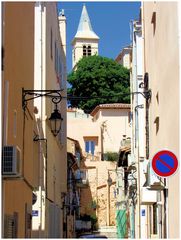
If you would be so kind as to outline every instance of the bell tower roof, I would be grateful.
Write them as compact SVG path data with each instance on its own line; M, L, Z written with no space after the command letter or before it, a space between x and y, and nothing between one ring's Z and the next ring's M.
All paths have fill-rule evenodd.
M85 5L83 5L83 7L79 23L76 35L75 35L74 39L77 38L96 39L98 40L99 38L93 30L91 24L89 16Z

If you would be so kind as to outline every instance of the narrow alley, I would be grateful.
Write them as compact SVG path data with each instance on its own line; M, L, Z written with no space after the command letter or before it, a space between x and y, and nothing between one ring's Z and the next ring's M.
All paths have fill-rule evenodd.
M144 1L136 2L71 2L67 1L51 2L23 2L5 1L1 3L2 63L1 80L2 124L2 170L1 199L2 203L1 238L87 238L136 239L180 239L180 171L179 167L180 107L180 31L181 27L179 12L181 8L181 2Z

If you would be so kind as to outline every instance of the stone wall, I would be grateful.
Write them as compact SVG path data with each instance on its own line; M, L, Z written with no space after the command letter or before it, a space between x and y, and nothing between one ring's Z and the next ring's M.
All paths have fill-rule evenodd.
M81 214L96 215L98 220L98 227L105 226L111 226L109 225L115 226L115 217L116 209L115 202L116 204L115 191L115 187L116 171L115 173L116 164L115 162L101 161L97 161L86 159L82 164L81 169L87 169L88 175L89 184L87 188L86 187L81 189ZM109 184L108 181L108 175L109 177ZM95 206L96 204L96 208L94 208Z

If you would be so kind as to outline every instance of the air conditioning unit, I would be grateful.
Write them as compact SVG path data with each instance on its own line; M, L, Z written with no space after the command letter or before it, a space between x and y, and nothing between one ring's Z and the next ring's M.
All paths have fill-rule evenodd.
M135 159L133 154L128 154L128 166L136 165L135 164Z
M152 191L149 190L145 187L141 187L140 194L140 201L141 205L151 205L157 202L157 191L152 190Z
M153 171L150 165L150 163L148 163L148 169L147 173L148 171L147 178L147 185L148 183L147 189L152 190L163 190L165 188L163 180L163 178L157 176Z
M84 184L88 184L88 179L82 179L82 183Z
M3 146L2 153L2 172L3 176L14 177L20 176L20 167L21 153L20 149L16 146Z

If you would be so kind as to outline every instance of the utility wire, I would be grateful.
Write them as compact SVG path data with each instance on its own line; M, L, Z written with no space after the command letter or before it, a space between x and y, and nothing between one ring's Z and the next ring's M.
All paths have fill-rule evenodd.
M86 99L84 100L89 99L103 99L110 98L108 99L115 97L119 97L128 96L132 94L130 93L121 94L123 93L119 94L116 94L108 96L73 96L67 95L66 99L67 98L69 100L82 100Z
M77 100L92 99L109 99L115 97L120 97L129 96L133 95L133 96L137 94L141 94L144 98L149 99L151 98L151 90L146 90L148 91L140 92L136 92L122 93L118 93L113 95L105 96L98 96L100 97L96 96L73 96L67 95L67 97L63 97L63 98L67 98L67 100Z

